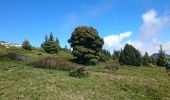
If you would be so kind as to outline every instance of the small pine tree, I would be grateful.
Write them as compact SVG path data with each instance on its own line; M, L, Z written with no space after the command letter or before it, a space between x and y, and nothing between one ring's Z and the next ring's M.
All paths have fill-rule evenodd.
M49 36L45 36L45 40L41 45L41 46L44 50L45 52L53 54L51 53L58 53L59 49L60 45L59 47L59 42L57 38L55 41L55 39L52 32L51 31L49 38L47 37Z
M32 50L32 46L30 44L28 40L24 40L22 44L22 48L26 50L30 50L31 51Z
M164 66L166 57L166 55L162 48L162 45L160 45L160 48L157 61L156 64L159 66Z
M150 58L147 52L146 51L143 57L143 65L144 65L148 66L150 61Z

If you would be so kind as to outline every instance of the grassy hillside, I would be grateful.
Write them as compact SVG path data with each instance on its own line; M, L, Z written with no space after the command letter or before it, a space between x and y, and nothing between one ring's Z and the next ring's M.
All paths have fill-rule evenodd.
M8 52L16 52L27 56L27 60L25 61L0 60L0 100L10 99L21 99L28 100L32 99L45 100L100 100L148 100L170 100L170 77L166 74L165 68L157 67L142 67L124 66L120 66L119 70L116 71L104 69L103 66L107 63L101 63L96 66L88 66L87 68L90 73L90 77L82 78L69 77L69 71L63 71L49 69L34 68L30 63L41 58L49 56L53 56L58 57L64 60L72 59L72 55L66 52L61 51L57 54L50 55L45 53L40 49L35 49L32 51L26 51L21 49L9 48L11 49L0 48L0 54L2 55ZM115 64L118 62L114 62Z

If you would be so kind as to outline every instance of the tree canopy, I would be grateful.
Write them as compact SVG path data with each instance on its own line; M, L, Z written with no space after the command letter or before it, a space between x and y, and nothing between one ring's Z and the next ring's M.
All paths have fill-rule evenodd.
M134 47L132 45L126 44L123 50L122 52L121 50L119 61L120 63L128 65L140 66L142 63L142 57L139 51Z
M75 58L78 63L87 64L96 64L96 61L97 63L99 57L98 57L97 53L101 50L104 43L103 40L98 34L97 30L95 28L86 26L79 26L77 27L76 27L72 34L71 38L68 41L73 49L72 54L73 54Z
M49 39L47 35L45 36L45 40L41 45L41 46L44 50L45 52L50 53L58 53L58 52L60 48L59 42L58 38L55 39L52 32L51 32L49 36Z
M166 55L164 50L163 52L162 45L160 45L160 49L158 55L157 62L156 62L158 66L164 66L164 65L166 61Z

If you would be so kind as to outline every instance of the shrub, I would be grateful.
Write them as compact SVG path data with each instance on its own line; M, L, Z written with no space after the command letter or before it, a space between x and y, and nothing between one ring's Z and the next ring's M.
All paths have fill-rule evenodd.
M104 67L104 69L113 70L118 70L120 65L121 64L116 64L111 61L109 61Z
M22 44L22 48L26 50L32 50L32 48L28 40L24 40L24 42Z
M110 52L104 49L102 50L98 53L98 57L99 57L98 61L103 62L105 62L109 60L110 58L111 60L111 56Z
M69 73L69 76L74 77L83 78L81 77L86 77L90 74L86 71L85 67L81 67L83 66L79 67L78 67L73 70Z
M5 56L11 60L15 60L20 61L26 60L26 57L23 55L16 53L9 53Z
M96 60L98 59L90 59L88 66L89 65L96 65L98 61Z
M64 60L60 58L48 57L41 59L36 61L32 63L34 67L40 68L44 68L55 69L67 71L74 70L72 69L76 68L77 65L70 62Z
M83 64L91 64L92 61L92 64L96 63L96 62L98 59L98 55L97 55L100 50L101 50L104 43L102 38L100 38L96 29L92 27L84 26L78 26L80 27L76 27L72 34L71 38L67 41L71 44L70 45L73 49L72 53L74 56L77 62ZM92 59L97 59L95 60L90 60Z

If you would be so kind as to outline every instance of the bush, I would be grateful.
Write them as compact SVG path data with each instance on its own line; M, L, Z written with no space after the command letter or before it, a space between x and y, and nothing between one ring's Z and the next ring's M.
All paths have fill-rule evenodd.
M32 50L32 48L28 40L24 40L24 42L22 44L22 48L26 50Z
M98 59L90 59L88 66L89 65L96 65L98 61L96 60Z
M111 60L111 56L110 52L104 49L102 50L98 53L98 57L99 57L98 61L103 62L105 62L109 60L110 58Z
M23 55L16 53L8 53L5 57L9 58L10 60L14 60L21 61L26 60L26 57Z
M48 57L41 59L36 61L32 63L33 66L39 68L44 68L55 69L67 71L74 70L72 69L76 68L77 65L70 62L64 60L60 58Z
M104 69L113 70L118 70L120 65L121 64L116 64L110 61L110 62L107 63L104 67Z
M69 73L69 76L74 77L83 78L81 77L86 77L90 74L86 71L85 67L78 67L76 68Z

